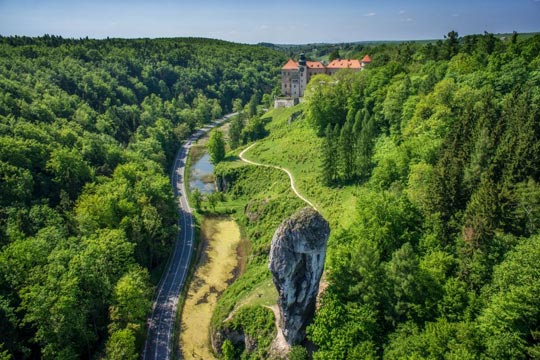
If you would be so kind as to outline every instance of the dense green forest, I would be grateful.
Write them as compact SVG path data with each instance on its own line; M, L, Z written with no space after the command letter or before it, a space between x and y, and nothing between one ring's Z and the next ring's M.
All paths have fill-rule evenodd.
M0 358L30 358L63 359L94 358L135 359L144 337L144 325L153 294L153 286L159 278L176 233L176 207L168 176L172 160L180 142L195 128L232 110L233 102L240 106L276 88L279 68L285 59L283 54L265 48L204 39L75 40L52 36L37 38L0 36Z
M330 188L355 187L356 208L352 227L333 229L327 260L328 287L313 323L308 330L308 338L318 346L315 359L540 359L540 35L520 40L518 33L503 41L490 34L460 37L452 31L443 42L424 44L380 45L368 50L374 61L367 70L359 73L341 72L334 79L323 75L313 78L306 92L305 117L321 138L319 178Z
M201 39L75 40L51 36L36 38L0 36L0 358L76 358L136 359L144 334L144 324L154 290L176 232L176 207L167 175L179 142L197 126L245 104L251 120L234 119L228 132L231 149L269 134L267 144L279 144L278 134L294 137L287 148L254 147L253 156L291 167L304 191L329 219L333 227L326 263L328 285L307 336L316 346L315 359L540 359L540 35L523 38L517 34L501 39L491 34L460 37L453 31L444 40L430 43L382 44L346 49L356 59L368 53L374 61L364 72L313 77L303 104L289 111L302 114L292 122L256 116L258 100L275 89L285 54L261 47ZM267 257L272 232L284 217L303 205L288 189L288 178L279 171L241 166L228 155L220 171L229 182L228 201L237 207L251 245L246 272L224 293L213 319L214 327L232 326L256 335L260 349L229 349L224 355L265 358L273 332L270 314L256 307L241 311L232 324L223 323L245 293L257 293L259 284L268 284ZM355 197L347 205L347 226L340 221L340 193ZM295 347L297 359L306 354Z

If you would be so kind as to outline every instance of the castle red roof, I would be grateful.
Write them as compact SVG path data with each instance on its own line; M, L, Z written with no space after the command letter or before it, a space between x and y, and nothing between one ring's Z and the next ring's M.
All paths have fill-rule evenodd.
M307 61L306 64L308 68L318 68L323 69L325 68L323 64L322 63L317 61L318 62L312 61Z
M291 59L289 59L289 60L282 68L282 70L297 70L298 68L298 63Z
M371 59L369 55L365 55L361 61L363 63L371 63L372 60Z
M346 59L337 59L332 61L332 62L328 64L327 68L340 69L344 68L359 69L361 68L360 62L358 60Z
M336 59L326 66L320 62L316 61L306 61L306 66L311 69L326 69L324 68L340 69L344 68L359 69L361 68L361 63L370 63L371 59L367 54L361 61L350 59ZM282 67L282 70L298 70L298 63L292 59L289 59L287 63Z

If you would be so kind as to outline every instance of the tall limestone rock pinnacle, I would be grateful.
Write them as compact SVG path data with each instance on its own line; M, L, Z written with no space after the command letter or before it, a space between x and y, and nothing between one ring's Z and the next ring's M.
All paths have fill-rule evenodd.
M305 329L314 314L316 298L318 292L320 279L323 271L327 245L330 229L326 220L314 209L306 207L293 214L290 218L283 221L274 234L271 245L269 268L273 275L273 281L278 291L278 305L280 312L280 326L288 344L293 345L302 341L305 337Z

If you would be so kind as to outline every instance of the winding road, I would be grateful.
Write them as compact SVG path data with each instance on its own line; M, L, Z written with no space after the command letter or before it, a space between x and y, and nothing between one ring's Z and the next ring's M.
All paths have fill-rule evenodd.
M194 222L191 208L186 195L186 181L184 177L185 165L190 148L195 141L215 127L221 124L236 113L231 113L197 131L189 137L177 152L171 174L171 184L173 188L175 197L178 198L178 217L179 232L177 236L174 249L158 287L157 294L154 300L152 312L147 322L148 328L146 340L142 356L143 360L157 359L161 360L170 359L172 355L174 328L180 294L188 273L194 245Z
M302 195L299 192L295 186L294 179L291 172L287 169L279 166L259 163L249 160L244 157L245 153L254 146L257 144L254 143L245 149L239 154L239 158L243 161L250 164L258 166L269 167L278 169L283 171L289 176L291 188L296 195L300 199L317 211L317 209L313 203L312 203Z

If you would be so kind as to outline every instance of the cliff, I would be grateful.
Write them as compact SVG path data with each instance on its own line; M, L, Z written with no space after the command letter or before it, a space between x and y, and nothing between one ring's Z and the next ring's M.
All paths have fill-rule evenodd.
M329 223L316 211L308 207L300 210L284 221L278 228L273 237L271 246L269 268L273 275L273 281L279 293L278 304L280 312L280 327L288 344L293 345L301 342L305 337L305 329L311 320L315 309L315 302L319 287L319 282L323 271L328 237L330 232Z

